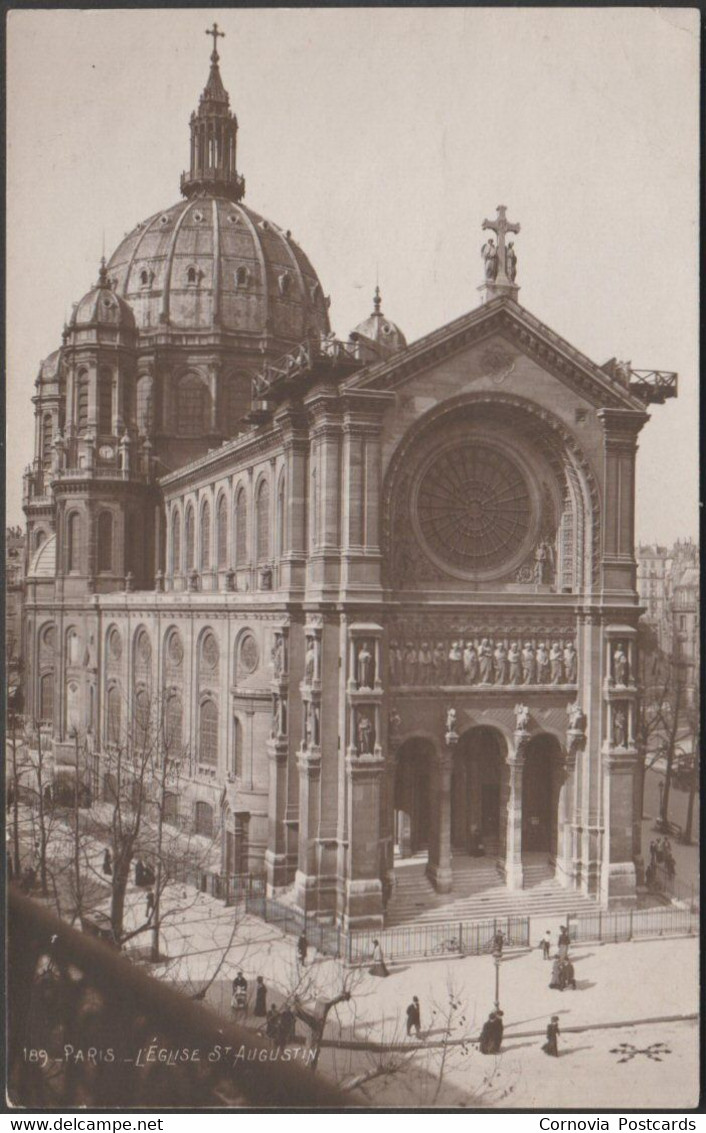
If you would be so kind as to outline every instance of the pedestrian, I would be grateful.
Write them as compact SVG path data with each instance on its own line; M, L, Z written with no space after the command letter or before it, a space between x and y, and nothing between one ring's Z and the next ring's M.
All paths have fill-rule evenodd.
M266 1000L267 998L267 988L262 975L258 975L256 979L256 990L254 1010L254 1015L260 1017L267 1017L267 1012Z
M272 1004L267 1012L265 1027L265 1032L268 1038L274 1040L278 1037L279 1027L279 1015L276 1006Z
M504 1033L503 1014L502 1010L498 1009L493 1013L491 1037L492 1047L492 1053L496 1054L500 1052Z
M558 940L558 955L560 960L564 960L568 958L568 953L570 941L570 937L566 926L562 925L560 928L560 932Z
M147 920L149 920L152 913L153 913L155 905L155 896L153 890L149 889L146 895L146 911L145 915Z
M109 848L106 848L104 852L102 869L104 874L108 876L112 876L112 856Z
M135 884L137 887L141 887L144 882L144 865L141 859L137 857L135 864L134 872Z
M492 1011L483 1026L480 1037L479 1046L480 1053L485 1054L492 1054L497 1052L495 1048L497 1041L498 1034L497 1025L497 1011ZM502 1039L502 1022L500 1036Z
M242 970L239 970L236 977L232 980L231 1008L233 1012L246 1010L247 1006L247 981L244 976Z
M662 864L664 858L663 843L661 838L659 838L656 843L656 860L658 864Z
M421 1039L421 1033L420 1029L421 1023L420 1006L418 996L413 996L412 1002L408 1006L406 1010L407 1020L406 1026L407 1030L407 1036L410 1036L414 1028L417 1039Z
M302 931L298 939L297 946L298 956L301 964L305 966L308 949L308 943L305 931Z
M499 956L502 955L504 940L504 935L502 930L497 930L493 938L493 950L495 954Z
M374 939L373 942L372 966L369 970L369 974L375 976L386 977L390 974L385 964L381 946L378 939Z
M562 962L558 955L554 960L550 979L549 988L552 989L563 990L563 987L561 977L561 970Z
M650 843L649 852L650 850L650 863L653 868L656 864L657 858L657 846L654 838Z
M541 1048L547 1055L555 1057L559 1056L557 1041L559 1033L559 1020L558 1016L554 1015L547 1026L546 1033L546 1041Z
M571 961L568 959L563 962L562 977L562 982L565 987L570 986L573 990L577 990L574 967Z
M551 931L547 929L540 943L544 961L550 959L551 943Z

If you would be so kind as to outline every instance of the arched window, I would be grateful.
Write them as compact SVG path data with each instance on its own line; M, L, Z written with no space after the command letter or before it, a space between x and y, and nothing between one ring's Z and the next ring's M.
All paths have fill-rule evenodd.
M195 812L195 832L209 838L213 838L213 808L206 802L200 801L196 803Z
M217 564L219 569L223 569L228 565L227 561L228 557L227 520L227 507L225 494L221 494L218 501L217 510Z
M270 560L270 531L269 522L270 510L269 505L270 497L269 484L267 480L263 479L260 484L257 496L257 561L261 563Z
M33 545L34 543L34 550L37 551L41 547L44 542L46 538L46 534L43 529L40 528L35 531L34 536Z
M187 269L187 282L190 284L195 284L197 281L197 272L195 267L192 266Z
M217 767L218 759L218 712L216 703L212 700L205 700L200 707L199 722L199 763Z
M43 419L42 428L42 463L45 471L51 469L52 459L53 429L52 418L50 414L46 414Z
M245 490L242 486L237 493L235 507L235 564L239 567L247 565L248 558L247 553L247 506Z
M68 517L66 523L66 569L68 573L78 571L80 558L80 517L77 512L72 512Z
M195 541L194 518L193 508L189 506L186 513L185 526L186 554L186 568L189 572L194 569L195 561Z
M148 747L150 736L150 703L148 694L145 689L138 689L135 695L135 741L139 751L143 751Z
M165 747L168 758L173 759L179 758L183 747L183 707L181 699L177 694L172 694L168 696L165 718Z
M79 381L77 393L77 422L79 431L84 431L88 425L88 382L85 377Z
M179 383L177 391L177 430L180 435L186 437L198 437L209 431L208 411L210 400L207 388L202 380L196 375L186 375Z
M171 559L173 573L178 575L181 571L181 516L176 509L173 513L172 522Z
M121 739L121 695L118 687L113 686L108 690L107 701L107 719L106 728L107 742L111 744L119 744Z
M201 571L210 569L211 561L211 552L210 539L211 535L210 508L208 501L204 501L201 512L200 531L200 567Z
M113 568L113 514L104 510L99 516L97 528L98 538L97 559L99 572L110 572Z
M285 478L283 473L279 480L277 500L277 518L276 516L277 540L276 553L279 558L284 554L285 550Z
M138 380L136 392L137 423L139 432L143 434L151 432L153 421L153 383L151 375L144 375Z
M243 727L238 717L234 717L233 746L233 771L236 777L242 778L243 774Z
M53 718L54 672L47 672L42 675L40 679L39 702L39 715L42 722L51 722Z
M98 430L100 434L112 434L113 430L112 425L113 390L112 376L110 370L105 370L100 373L98 396Z

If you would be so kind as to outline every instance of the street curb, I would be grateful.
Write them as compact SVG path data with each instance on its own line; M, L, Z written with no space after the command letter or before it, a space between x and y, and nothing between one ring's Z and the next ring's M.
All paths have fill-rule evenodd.
M374 1052L393 1051L407 1051L413 1049L426 1049L443 1048L449 1046L471 1045L479 1042L479 1036L467 1036L462 1038L450 1039L446 1041L381 1043L334 1040L322 1040L322 1047ZM695 1021L699 1019L698 1013L649 1017L649 1018L561 1027L561 1034L579 1034L592 1031L624 1029L630 1027L660 1023ZM512 1024L507 1024L503 1040L531 1037L545 1037L546 1029L507 1033Z

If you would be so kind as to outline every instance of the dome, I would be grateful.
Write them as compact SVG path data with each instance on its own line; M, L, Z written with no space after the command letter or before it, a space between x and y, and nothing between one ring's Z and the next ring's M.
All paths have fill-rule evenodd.
M62 358L62 351L61 348L54 351L50 354L41 362L38 375L36 381L36 385L52 383L59 381Z
M129 303L141 330L167 325L177 330L208 331L215 328L257 340L266 336L298 344L307 335L329 333L328 304L310 261L288 233L239 202L207 191L153 215L128 234L109 260L107 271L114 294Z
M358 341L378 358L385 358L406 347L407 343L404 335L397 325L385 317L381 310L381 301L380 288L376 287L374 298L374 310L368 318L356 326L349 336L351 340Z
M101 263L98 282L74 307L69 323L70 330L90 326L100 326L130 330L135 328L135 318L129 303L112 291L104 258Z

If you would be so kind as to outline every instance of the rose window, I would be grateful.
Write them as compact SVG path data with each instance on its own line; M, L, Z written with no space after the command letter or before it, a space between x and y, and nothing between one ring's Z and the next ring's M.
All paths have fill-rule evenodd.
M532 508L529 485L519 466L505 453L488 445L470 440L447 448L434 457L423 472L416 493L415 519L425 544L434 557L453 569L476 575L491 574L506 565L523 550L532 527Z

